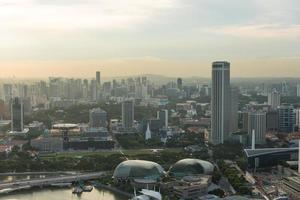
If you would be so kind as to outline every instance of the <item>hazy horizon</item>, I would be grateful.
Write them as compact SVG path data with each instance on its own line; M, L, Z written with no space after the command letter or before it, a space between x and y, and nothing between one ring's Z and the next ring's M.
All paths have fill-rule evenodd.
M211 77L211 63L216 60L226 60L231 62L231 77L298 77L300 73L300 0L247 0L243 1L237 0L220 1L216 0L162 0L154 2L150 0L117 0L113 1L101 0L1 0L0 5L0 78L45 78L51 76L76 77L93 77L95 71L100 70L103 77L130 76L141 74L154 74L175 77L188 77L192 76Z

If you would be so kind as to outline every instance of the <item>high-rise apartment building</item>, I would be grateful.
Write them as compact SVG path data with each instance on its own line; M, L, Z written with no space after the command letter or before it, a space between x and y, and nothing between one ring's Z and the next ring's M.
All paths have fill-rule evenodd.
M14 132L22 132L24 129L23 119L24 117L23 103L21 98L16 97L12 99L11 106L11 130Z
M91 110L90 109L89 116L89 124L91 128L95 128L106 127L107 125L107 112L103 110L100 108L95 108Z
M124 129L129 129L133 127L134 119L134 101L132 100L127 100L123 102L122 103L122 124Z
M278 111L276 110L271 110L266 113L266 121L267 131L276 132L278 132L279 128L279 120Z
M101 84L101 75L100 71L97 71L96 74L96 82L99 87Z
M161 110L157 112L157 119L159 119L164 128L168 128L168 110Z
M273 90L272 92L268 94L268 105L270 105L273 110L278 108L280 105L280 94L277 90Z
M183 82L182 78L178 78L177 81L177 86L179 90L182 90L183 88Z
M300 84L297 84L297 97L300 97Z
M257 111L256 112L252 112L248 113L248 136L252 137L252 133L254 130L255 136L255 144L263 144L265 143L266 127L266 114L265 112Z

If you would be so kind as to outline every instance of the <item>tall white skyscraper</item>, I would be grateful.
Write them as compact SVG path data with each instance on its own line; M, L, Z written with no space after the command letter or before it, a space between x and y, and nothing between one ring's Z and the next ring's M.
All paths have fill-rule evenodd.
M211 127L210 142L216 144L224 143L224 141L228 139L229 134L230 114L230 99L231 95L230 80L230 62L221 61L219 62L214 62L212 65L212 93L211 97L212 117Z
M270 105L273 110L278 108L280 105L280 93L276 90L275 89L270 93L268 95L268 105Z

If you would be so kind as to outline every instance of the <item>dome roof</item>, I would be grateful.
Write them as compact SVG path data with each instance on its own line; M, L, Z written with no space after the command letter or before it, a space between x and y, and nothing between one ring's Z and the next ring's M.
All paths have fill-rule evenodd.
M116 178L124 178L122 179L135 178L148 179L155 180L159 179L161 176L165 174L165 173L162 167L158 164L150 161L138 160L129 160L121 163L115 169L113 177Z
M214 170L214 166L209 162L197 159L183 159L174 164L169 170L169 175L172 177L181 178L187 176L198 175L202 174L206 175L210 175L212 174Z

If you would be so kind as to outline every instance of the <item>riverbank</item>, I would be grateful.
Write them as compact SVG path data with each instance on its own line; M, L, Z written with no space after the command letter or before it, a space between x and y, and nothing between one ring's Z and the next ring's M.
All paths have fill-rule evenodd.
M34 188L26 190L19 191L4 195L0 195L0 200L6 200L10 199L19 200L30 200L34 199L43 200L47 200L51 199L60 200L88 199L107 200L128 200L128 197L120 195L120 194L112 192L110 190L95 188L93 191L89 192L85 192L78 196L74 194L72 194L72 188L56 188L46 187L44 188Z
M114 193L116 193L120 195L124 196L128 198L132 198L135 196L132 194L128 193L121 190L119 190L119 189L109 185L105 185L100 183L96 183L98 184L94 187L98 188L105 189L110 191Z

